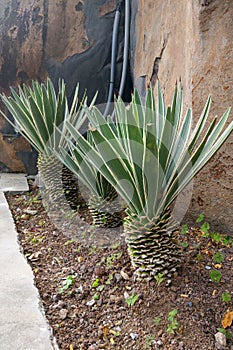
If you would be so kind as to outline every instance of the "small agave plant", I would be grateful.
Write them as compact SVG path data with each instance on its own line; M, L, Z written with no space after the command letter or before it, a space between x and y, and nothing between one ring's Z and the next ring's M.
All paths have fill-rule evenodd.
M79 86L77 85L74 95L73 102L70 109L68 107L65 84L63 80L59 80L58 93L56 94L54 86L50 79L47 79L47 84L41 84L33 80L31 87L24 85L18 88L18 92L13 88L11 88L11 96L8 97L4 94L1 95L1 99L9 111L16 121L16 126L8 116L2 113L3 115L17 130L37 151L39 155L37 164L40 177L45 187L45 194L54 205L61 203L65 206L66 200L73 209L78 206L77 199L78 186L73 174L68 168L64 167L60 161L53 153L51 149L59 150L62 147L66 148L66 135L67 131L64 128L64 122L69 121L77 130L81 127L85 120L85 114L78 102L78 96ZM82 106L87 105L85 96L82 102ZM56 131L58 127L60 132Z
M84 157L79 157L79 153L76 151L76 157L74 162L71 156L74 146L74 138L72 134L67 139L67 145L69 145L69 150L67 153L67 148L61 148L58 150L52 149L55 155L72 173L76 175L84 186L85 196L87 199L89 210L93 220L92 224L96 227L109 228L120 227L122 224L124 213L124 203L120 200L116 190L96 168ZM91 133L87 133L87 138L88 142L94 150L95 146ZM76 148L80 147L76 144Z
M133 93L131 104L127 107L119 97L115 104L115 121L110 118L106 120L96 106L86 110L90 124L89 135L86 140L74 127L71 123L67 122L66 126L75 142L70 144L69 154L64 147L61 151L64 164L78 176L79 171L86 173L90 186L96 182L94 178L87 176L90 167L95 168L115 189L127 205L126 216L124 223L124 232L129 254L137 276L149 280L161 274L169 278L176 269L180 262L180 249L175 236L175 224L172 214L172 205L177 197L222 145L233 130L233 121L224 129L231 109L227 109L219 121L215 117L207 127L207 120L211 103L211 97L209 97L193 131L191 129L193 120L191 108L182 117L182 89L180 85L176 86L171 106L166 108L159 83L158 86L158 102L156 108L153 91L148 89L145 101L143 104L136 89Z

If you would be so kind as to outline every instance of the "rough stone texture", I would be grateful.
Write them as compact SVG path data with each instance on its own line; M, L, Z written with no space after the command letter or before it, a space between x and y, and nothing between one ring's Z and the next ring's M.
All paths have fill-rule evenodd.
M0 92L9 93L9 86L16 86L22 83L28 83L32 78L43 82L48 74L56 84L60 76L64 78L67 84L67 94L71 101L76 84L80 82L80 98L86 88L90 100L99 89L98 103L104 103L107 99L110 71L112 30L117 0L38 0L34 1L14 0L2 0L0 6ZM23 141L15 140L15 133L13 128L0 116L0 132L5 136L0 138L0 171L25 171L36 172L35 162L36 158ZM119 41L117 57L116 74L116 90L119 85L122 63L122 53L124 34L123 30L124 20L124 10L122 6L122 13L118 37ZM127 85L132 84L128 78ZM126 90L131 91L131 87Z
M134 75L134 82L141 89L141 93L144 93L145 86L151 78L154 82L157 75L160 80L167 102L171 101L175 81L181 78L184 87L185 97L184 101L186 106L193 106L194 116L199 116L208 95L212 93L213 99L211 114L221 116L225 109L232 104L233 88L233 70L232 66L233 58L233 2L229 0L188 1L170 0L162 2L158 0L138 0L138 13L136 21L137 33L137 40L133 49ZM233 233L232 219L233 209L233 158L232 151L233 135L231 135L227 142L221 149L207 167L205 167L197 177L195 182L193 199L189 212L189 217L193 221L202 211L213 229ZM137 5L133 5L134 12Z

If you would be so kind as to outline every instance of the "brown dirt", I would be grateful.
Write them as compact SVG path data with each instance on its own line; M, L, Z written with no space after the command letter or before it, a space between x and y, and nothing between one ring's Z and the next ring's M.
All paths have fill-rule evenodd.
M233 244L218 243L212 239L203 237L201 230L197 228L189 228L187 234L180 234L180 239L183 245L183 260L180 268L173 278L170 286L166 286L164 280L159 286L156 281L146 282L135 281L125 244L117 244L109 248L86 247L57 229L49 219L38 196L37 189L32 189L31 193L15 194L6 194L17 226L19 241L23 252L32 268L35 278L35 283L39 291L47 318L52 328L60 349L69 350L86 349L91 350L106 349L133 350L154 349L195 350L233 349L233 338L227 339L227 346L222 348L214 342L217 328L223 328L222 319L226 313L233 310L233 270L232 266L233 256ZM175 318L178 323L173 334L169 334L168 329L169 324L168 315L175 308L178 312ZM210 272L214 270L219 270L222 275L220 282L211 282ZM219 251L225 255L223 263L215 263L212 256ZM63 287L68 276L73 276L73 283L65 290L59 294L59 288ZM139 297L132 307L127 305L125 298L133 294ZM227 302L222 301L222 294L227 292L231 293L231 301ZM233 325L226 329L229 335L233 333Z

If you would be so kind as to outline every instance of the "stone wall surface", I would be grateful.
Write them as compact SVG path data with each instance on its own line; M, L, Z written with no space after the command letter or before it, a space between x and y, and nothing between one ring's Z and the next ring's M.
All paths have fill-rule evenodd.
M175 82L181 78L184 89L184 98L185 106L192 107L194 116L198 117L209 94L212 94L213 101L210 115L216 115L221 116L227 107L233 106L233 2L229 0L186 0L182 1L176 0L161 1L157 0L139 0L136 24L137 35L132 54L134 66L134 83L140 87L142 95L146 84L158 76L163 89L166 101L170 103ZM194 194L188 216L193 221L202 211L210 222L213 229L233 233L232 217L233 213L233 134L218 152L212 161L199 174L194 183ZM229 120L233 119L233 112Z
M21 0L1 0L0 7L0 92L9 93L9 87L24 83L28 83L33 79L44 81L48 75L55 83L61 77L65 79L67 86L67 94L71 101L76 84L80 82L80 98L87 87L90 100L99 89L98 103L106 102L108 90L110 71L112 30L117 0ZM21 171L36 172L35 157L29 146L25 146L25 142L17 139L13 129L0 115L0 171ZM117 55L116 76L116 87L118 83L121 71L123 42L124 8L122 13L118 36L119 42Z

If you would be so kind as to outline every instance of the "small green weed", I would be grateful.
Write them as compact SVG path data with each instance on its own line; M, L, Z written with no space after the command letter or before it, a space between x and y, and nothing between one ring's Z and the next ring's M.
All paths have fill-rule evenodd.
M223 243L224 245L228 245L232 243L233 243L233 241L230 236L225 236L223 239Z
M122 252L117 252L119 253L115 253L111 255L106 258L106 269L108 270L112 268L113 264L115 261L120 259L122 255Z
M231 339L233 336L233 334L229 331L223 328L217 328L218 331L224 334L225 334L227 339Z
M105 282L105 284L110 285L113 279L113 274L109 274L108 280Z
M105 286L104 285L100 285L98 286L97 286L96 290L100 292L104 290Z
M178 315L178 311L177 309L173 309L170 313L169 311L168 317L168 321L167 332L170 334L174 334L177 329L179 328L179 324L176 318L177 313Z
M208 238L209 236L209 234L210 226L208 222L204 222L201 226L200 229L202 233L203 237ZM202 214L201 213L197 219L196 218L196 223L200 223L204 221L205 216Z
M93 297L94 300L99 300L99 295L100 294L96 293L95 294Z
M89 253L89 255L91 255L97 251L97 247L95 244L94 246L90 248Z
M180 245L184 248L186 248L190 245L186 242L180 242Z
M201 253L199 252L197 255L197 259L200 261L204 260L203 259L203 257Z
M92 288L97 288L99 285L99 278L95 278L97 279L92 283Z
M199 223L203 221L204 219L204 215L201 213L197 219L196 218L196 223Z
M226 303L231 301L231 294L228 292L224 292L226 293L223 293L221 297L223 302L227 302Z
M151 335L147 335L149 336L146 336L146 349L149 349L151 347L153 340L154 342L155 336Z
M214 242L218 243L222 242L222 238L221 234L212 232L210 233L210 237Z
M164 278L163 276L165 276L161 273L158 273L155 277L156 281L158 285L158 286L163 282Z
M38 237L34 236L30 241L31 244L41 244L41 243L45 237L44 236Z
M121 244L117 243L113 245L110 247L113 249L118 249L120 245Z
M66 246L71 244L75 242L75 240L73 239L69 239L71 240L67 240L64 244Z
M225 255L226 254L224 254L219 251L213 255L213 259L215 263L220 263L224 261Z
M64 280L62 284L63 284L63 287L59 288L58 292L61 294L62 293L75 283L76 275L68 275L65 280Z
M128 306L129 307L133 306L136 302L138 300L139 296L138 294L135 295L133 290L131 295L132 296L130 296L125 299Z
M161 321L161 318L157 316L155 317L154 318L154 322L157 327L160 323Z
M202 233L203 237L209 237L209 232L210 226L208 222L204 222L200 228L200 229Z
M214 270L210 272L210 277L212 282L217 282L219 283L222 277L222 276L221 272L217 270Z
M180 233L184 235L187 234L188 230L188 225L186 224L184 224L181 229Z

